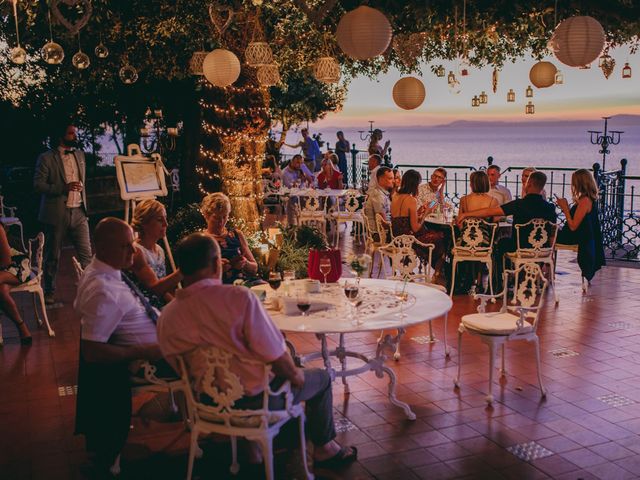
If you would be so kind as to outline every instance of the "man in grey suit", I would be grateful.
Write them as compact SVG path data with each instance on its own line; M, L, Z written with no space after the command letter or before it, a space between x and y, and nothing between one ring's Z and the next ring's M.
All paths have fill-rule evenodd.
M91 249L87 213L86 195L84 187L86 169L84 152L78 148L77 128L73 124L68 124L59 131L58 146L40 155L37 161L34 178L34 189L41 194L41 201L38 220L44 224L45 236L45 248L44 287L46 304L55 303L55 282L62 244L64 237L68 234L75 248L79 260L84 268L91 262Z

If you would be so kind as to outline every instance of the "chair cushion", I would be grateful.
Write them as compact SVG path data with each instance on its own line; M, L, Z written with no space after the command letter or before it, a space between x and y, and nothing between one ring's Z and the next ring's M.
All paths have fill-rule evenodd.
M465 328L481 333L491 335L508 335L516 332L517 328L516 323L519 317L510 313L491 312L489 313L481 313L471 314L463 316L461 321ZM517 333L524 333L531 332L533 328L532 324L525 320L523 328Z
M243 428L256 428L260 426L261 416L257 415L250 415L252 416L240 417L232 417L230 421L232 426ZM198 409L198 414L199 418L208 422L219 424L224 424L224 420L220 417L210 412ZM269 413L268 421L270 426L290 417L287 411L275 411Z

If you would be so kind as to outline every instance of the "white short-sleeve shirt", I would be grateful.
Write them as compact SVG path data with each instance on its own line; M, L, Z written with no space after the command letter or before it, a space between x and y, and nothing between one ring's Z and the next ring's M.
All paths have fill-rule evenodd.
M74 303L74 308L81 317L82 331L81 337L85 340L126 346L157 343L157 331L156 326L146 312L141 302L122 279L120 270L115 269L94 257L81 278Z

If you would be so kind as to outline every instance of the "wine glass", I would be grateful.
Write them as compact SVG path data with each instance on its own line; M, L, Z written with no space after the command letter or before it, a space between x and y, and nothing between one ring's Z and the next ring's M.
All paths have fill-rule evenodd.
M296 303L298 310L300 311L303 318L303 322L299 325L298 329L303 331L306 330L306 325L304 322L304 318L309 314L307 313L310 308L310 302L308 294L306 291L300 291L297 296Z
M269 273L268 283L274 292L274 296L279 287L280 287L282 279L282 277L281 273L276 271L273 271Z
M351 303L350 314L353 323L354 319L354 308L358 300L359 291L359 287L357 282L351 282L347 280L344 285L344 293L347 299Z
M400 306L401 308L400 312L394 315L402 319L407 318L407 314L404 311L404 303L408 300L407 283L405 280L396 282L394 294L400 302Z
M284 270L283 273L283 279L285 286L285 290L288 295L290 294L291 287L291 283L295 280L295 271L293 270Z
M327 276L331 271L332 267L330 258L326 257L321 257L319 263L319 269L324 278L324 285L326 291L327 285Z

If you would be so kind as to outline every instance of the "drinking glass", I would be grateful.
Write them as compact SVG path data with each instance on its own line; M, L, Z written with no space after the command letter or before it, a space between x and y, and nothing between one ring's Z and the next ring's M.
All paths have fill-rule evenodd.
M327 276L331 271L332 267L330 258L326 257L322 257L320 260L319 265L319 269L324 278L324 287L326 291L327 285Z
M295 271L293 270L284 270L283 273L283 279L285 286L285 290L287 295L290 296L290 293L292 285L291 285L294 279L295 281Z
M407 283L405 280L396 282L394 294L400 302L400 306L401 308L400 312L395 314L396 317L403 319L407 317L407 315L404 311L404 303L408 301Z
M279 272L273 271L269 273L268 283L274 292L274 297L278 288L280 287L282 279L282 274Z
M303 320L301 324L299 325L298 330L305 331L307 327L304 320L308 313L307 313L310 308L310 302L308 294L304 291L300 291L297 296L296 300L296 304L298 309L301 313Z
M357 282L346 280L344 286L344 293L347 299L350 303L350 316L353 323L355 320L354 309L356 304L358 303L359 287Z

